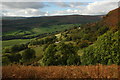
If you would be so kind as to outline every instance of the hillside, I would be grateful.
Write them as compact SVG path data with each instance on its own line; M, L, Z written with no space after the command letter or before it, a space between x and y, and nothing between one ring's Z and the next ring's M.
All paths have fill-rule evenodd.
M110 11L104 18L102 22L104 24L108 26L113 29L114 28L118 29L119 24L120 20L120 8L117 8L117 9Z
M52 16L34 17L26 18L22 17L24 18L20 17L6 17L2 19L2 26L3 36L3 40L6 40L9 38L6 39L6 37L8 37L11 39L13 38L10 38L11 36L14 37L16 37L14 33L19 34L23 34L18 36L20 36L24 37L25 35L34 36L39 34L40 36L40 34L49 33L60 31L74 27L74 25L79 24L83 24L87 23L94 22L101 20L101 16L91 16L87 15L89 16L85 15L87 16L81 15L69 15L65 16ZM12 35L10 36L10 37L8 35ZM18 39L17 37L16 39ZM20 37L19 39L21 39ZM61 26L62 25L64 26Z
M2 16L0 19L3 20L15 20L24 19L28 17L16 17L6 16Z
M18 27L23 27L24 25L24 28L28 28L43 27L47 27L51 25L55 25L66 24L80 24L92 22L95 22L101 19L101 16L91 16L87 15L89 16L79 15L68 15L66 16L50 16L46 17L48 16L44 17L30 17L29 19L29 17L25 19L19 20L20 19L16 20L11 20L7 18L8 19L4 19L3 17L3 23L2 21L3 25L3 32L6 32L7 30L7 26L9 28L10 25L12 29L13 28Z

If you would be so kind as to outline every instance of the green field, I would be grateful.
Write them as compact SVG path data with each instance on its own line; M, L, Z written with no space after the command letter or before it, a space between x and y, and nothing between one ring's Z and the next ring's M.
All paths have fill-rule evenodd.
M10 36L8 35L13 35L14 37L14 35L18 36L21 35L25 37L35 36L39 34L48 33L54 32L57 31L64 31L62 30L73 28L75 25L71 24L67 24L65 25L56 25L48 27L46 27L34 28L28 31L22 30L24 31L20 30L6 33L5 35ZM8 40L2 41L2 46L3 48L6 47L12 46L16 44L25 43L30 41L30 39L14 39L12 40ZM75 26L81 25L79 24L75 24L77 25ZM29 35L26 35L27 34Z
M38 57L42 57L43 53L44 53L43 50L43 46L39 46L39 47L32 48L35 50L37 58Z
M72 24L68 24L64 25L55 25L47 27L34 28L30 31L36 33L40 34L53 32L58 31L62 31L66 29L72 28L74 25ZM80 24L79 23L79 25L80 25Z
M2 41L2 45L3 49L4 47L8 47L18 44L22 44L26 43L30 41L30 39L13 39L15 40L10 40Z
M82 24L67 24L63 25L54 25L46 27L41 27L37 26L34 28L27 30L21 30L23 29L19 30L11 31L3 33L4 36L8 36L11 35L16 36L14 35L19 36L20 35L24 37L27 36L25 37L30 36L34 36L40 34L49 33L57 31L64 31L65 29L69 29L74 27L75 26L79 26Z

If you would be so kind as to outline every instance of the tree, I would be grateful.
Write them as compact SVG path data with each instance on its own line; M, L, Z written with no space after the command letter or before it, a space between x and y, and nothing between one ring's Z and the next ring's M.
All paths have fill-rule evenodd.
M11 52L14 53L15 53L28 48L26 44L18 44L20 45L15 45L11 47Z
M11 47L11 52L13 53L18 52L19 47L17 46L19 45L15 45Z
M2 57L2 65L6 65L10 64L10 61L8 57Z
M45 66L46 65L54 65L54 61L55 61L54 57L56 49L55 50L56 45L52 44L50 44L45 50L44 56L43 56L42 60Z
M22 58L21 55L22 54L16 53L9 53L11 54L6 54L2 55L3 60L3 64L15 63L13 62L18 63L19 63L20 59Z
M12 63L17 62L18 63L22 57L21 58L21 54L17 53L11 53L8 57Z
M22 57L23 61L28 61L35 58L36 56L35 55L35 51L33 49L29 48L27 49L22 53Z
M83 40L83 41L78 42L78 47L80 48L84 48L89 46L90 44L91 43L87 40Z
M43 56L42 61L44 65L78 65L82 62L80 62L80 58L77 54L77 50L76 47L71 44L60 43L56 45L55 44L51 44L47 47Z
M77 65L81 64L80 59L81 58L77 55L75 55L71 54L68 58L67 61L67 65Z
M105 26L104 26L100 28L99 28L97 32L98 35L102 35L103 34L109 30L109 28Z
M7 53L11 53L11 52L10 48L6 48L2 50L4 51L2 52Z

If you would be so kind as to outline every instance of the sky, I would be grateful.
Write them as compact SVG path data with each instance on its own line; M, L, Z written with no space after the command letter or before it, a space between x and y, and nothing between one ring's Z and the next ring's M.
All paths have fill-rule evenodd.
M77 15L75 14L80 15L104 15L108 13L110 11L114 9L118 8L118 1L120 0L84 0L84 3L83 0L26 0L28 1L22 0L5 0L7 1L2 1L2 4L0 4L0 12L1 10L0 14L3 16L12 16L29 17L45 16L49 16L64 15Z

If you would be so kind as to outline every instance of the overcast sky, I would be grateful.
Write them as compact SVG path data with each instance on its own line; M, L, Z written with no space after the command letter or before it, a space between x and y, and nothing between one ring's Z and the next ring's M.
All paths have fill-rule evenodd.
M17 2L13 2L15 0L12 0L13 1L11 2L10 2L11 0L6 0L6 1L2 2L2 9L1 7L2 12L0 14L2 14L4 16L17 16L30 17L43 16L47 16L64 15L70 15L74 14L85 15L102 15L106 14L110 11L114 9L118 8L118 1L120 0L84 0L84 2L80 0L79 1L77 0L71 1L73 0L61 0L63 1L59 0L57 3L55 0L53 1L48 0L43 2L42 0L38 2L37 0L35 1L37 2L32 2L32 0L28 1L30 2L25 2L21 0L22 1L17 0Z

